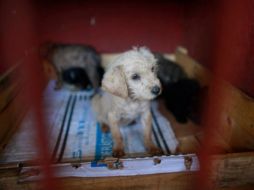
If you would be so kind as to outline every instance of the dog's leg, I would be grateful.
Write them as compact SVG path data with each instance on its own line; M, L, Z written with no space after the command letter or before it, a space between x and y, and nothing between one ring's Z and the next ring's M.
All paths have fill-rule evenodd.
M109 126L103 123L101 125L101 129L103 133L108 133L110 130Z
M118 125L118 119L116 118L114 113L110 112L108 115L109 123L114 145L113 146L113 156L116 157L121 157L125 155L124 151L124 147L121 135L119 126Z
M152 119L151 112L149 111L147 111L143 113L141 117L141 122L144 128L144 143L146 147L150 154L155 155L161 155L162 153L162 151L155 145L154 144L152 140Z

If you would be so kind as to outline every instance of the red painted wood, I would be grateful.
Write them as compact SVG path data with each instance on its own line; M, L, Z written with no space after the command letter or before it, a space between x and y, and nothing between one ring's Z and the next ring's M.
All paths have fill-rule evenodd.
M50 182L51 172L49 166L47 147L43 146L46 136L44 129L45 122L42 115L41 95L42 82L39 74L42 70L38 62L36 55L40 43L47 41L70 43L84 43L93 45L101 52L119 52L130 48L134 45L146 45L154 51L171 52L179 45L185 45L192 56L202 64L210 68L217 75L225 78L246 92L254 96L253 75L254 69L253 58L254 48L253 1L249 0L243 1L204 1L184 1L184 3L158 1L146 2L147 1L136 2L112 1L108 2L90 1L25 1L11 0L1 1L0 22L1 26L0 39L0 58L1 64L0 71L24 59L24 76L29 82L30 91L26 90L26 95L30 98L32 105L34 105L38 123L37 128L40 135L38 135L41 158L45 158L43 163L48 175L46 182ZM206 189L209 172L210 154L212 150L213 141L211 134L218 126L214 125L220 110L220 104L223 99L217 100L213 97L223 96L223 90L216 86L216 81L212 81L212 86L206 111L204 117L204 123L206 134L204 145L200 151L201 165L201 170L198 189ZM31 2L37 3L32 7Z
M130 48L136 45L145 45L155 51L170 52L174 51L175 48L182 43L182 36L183 8L178 4L172 2L154 1L152 2L146 1L77 1L68 1L61 3L42 3L38 5L39 13L42 15L40 21L42 41L51 41L71 43L86 43L91 44L97 48L100 52L120 52ZM95 24L91 24L93 19L95 20Z
M198 60L201 64L206 66L211 70L213 70L216 64L222 65L223 61L229 67L222 75L234 85L241 89L250 96L254 96L254 86L253 88L254 79L253 75L254 71L254 61L253 57L254 43L254 25L252 24L254 20L254 6L253 1L249 0L238 2L240 4L235 7L235 1L229 3L228 1L215 1L192 1L189 3L185 4L184 31L184 45L189 51L191 56ZM218 64L215 60L218 53L220 60ZM223 70L221 66L217 66L217 70ZM225 6L225 10L221 11L221 6ZM219 41L222 43L218 46Z
M214 19L213 26L213 38L214 40L211 44L210 53L211 63L210 67L213 72L213 78L212 78L203 119L204 137L201 148L198 154L200 161L200 168L199 177L197 181L197 189L203 190L204 189L212 189L209 179L212 170L217 170L211 165L212 161L211 155L220 153L222 150L215 146L217 136L214 135L216 131L222 131L218 129L223 128L220 118L223 116L223 104L227 98L225 90L220 84L220 79L225 79L240 87L244 84L244 77L248 72L247 64L250 58L251 47L253 46L251 36L253 28L252 22L254 18L253 15L254 2L250 0L242 1L233 0L229 3L227 0L218 1L216 15L212 18ZM222 137L226 135L221 134Z
M26 0L21 1L17 0L9 0L7 1L1 2L1 23L1 35L2 39L1 44L3 58L6 67L11 67L19 61L21 65L19 75L13 77L13 81L19 81L23 88L20 96L23 96L23 102L19 102L19 108L25 108L29 107L33 114L35 121L35 126L36 135L34 139L36 139L34 143L37 146L38 150L37 160L38 164L42 166L43 177L41 181L42 188L46 190L52 190L57 189L56 184L53 178L53 170L51 166L51 160L49 151L48 134L46 126L47 122L44 117L44 110L42 97L43 89L43 78L42 67L39 63L37 47L38 46L37 25L36 13L32 1ZM19 110L23 113L28 110Z

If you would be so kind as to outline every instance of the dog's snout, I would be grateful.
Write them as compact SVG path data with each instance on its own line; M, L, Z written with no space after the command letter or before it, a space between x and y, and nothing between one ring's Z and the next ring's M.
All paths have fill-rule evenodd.
M151 89L152 94L157 95L159 94L161 89L160 88L160 87L156 85L157 86L152 87L152 91Z

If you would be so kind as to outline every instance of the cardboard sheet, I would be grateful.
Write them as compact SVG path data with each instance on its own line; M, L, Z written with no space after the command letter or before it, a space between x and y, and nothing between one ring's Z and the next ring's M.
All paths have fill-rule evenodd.
M47 124L48 140L52 157L57 163L72 161L86 161L99 160L112 155L112 146L113 144L110 132L104 134L101 130L100 124L95 119L95 113L93 113L91 106L91 98L93 94L93 90L73 92L64 89L57 91L53 90L54 85L54 81L51 81L48 86L44 94L45 104L45 117L47 120ZM18 131L6 148L0 158L0 164L16 162L24 162L36 159L37 155L36 138L36 121L31 110L24 119ZM169 122L157 111L157 103L154 101L151 108L153 119L153 140L163 151L165 155L169 155L175 152L178 142L171 127ZM142 125L138 119L132 126L121 126L121 132L124 140L126 157L143 156L147 155L143 142L143 134Z

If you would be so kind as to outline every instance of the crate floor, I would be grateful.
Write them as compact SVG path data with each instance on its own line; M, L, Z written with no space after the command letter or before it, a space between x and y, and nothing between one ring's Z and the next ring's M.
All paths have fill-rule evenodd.
M53 90L54 83L51 80L45 92L45 114L47 121L47 125L48 140L52 159L56 162L95 160L99 160L112 155L112 148L113 144L111 134L110 132L105 133L101 131L100 125L95 118L95 114L92 110L91 105L91 97L93 93L92 91L85 91L71 92L63 89L58 91ZM24 119L18 131L13 137L10 143L8 144L0 158L0 163L24 162L36 159L38 148L36 144L36 126L35 119L31 111ZM175 152L178 142L172 129L169 122L157 111L157 102L153 101L151 108L153 119L153 134L152 138L155 144L162 149L165 155L169 155ZM121 126L121 133L123 137L125 148L126 157L140 156L144 156L148 155L143 144L143 133L142 126L138 118L135 124L128 126Z

